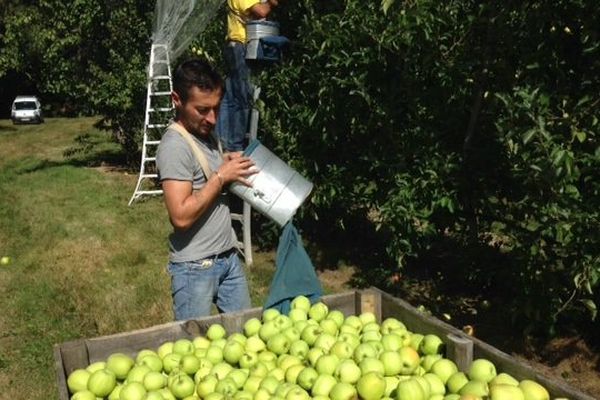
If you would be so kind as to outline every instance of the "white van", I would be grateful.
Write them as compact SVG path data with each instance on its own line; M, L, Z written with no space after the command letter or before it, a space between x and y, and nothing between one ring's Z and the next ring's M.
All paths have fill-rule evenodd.
M41 104L39 100L36 96L17 96L12 104L11 117L13 124L29 122L32 123L41 123L44 121L42 115Z

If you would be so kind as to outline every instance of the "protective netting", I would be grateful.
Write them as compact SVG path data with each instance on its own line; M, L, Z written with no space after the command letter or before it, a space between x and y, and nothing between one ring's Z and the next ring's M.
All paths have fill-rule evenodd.
M175 60L187 49L191 41L201 33L215 16L225 0L157 0L155 11L155 18L152 39L153 44L165 44L169 51L170 59Z

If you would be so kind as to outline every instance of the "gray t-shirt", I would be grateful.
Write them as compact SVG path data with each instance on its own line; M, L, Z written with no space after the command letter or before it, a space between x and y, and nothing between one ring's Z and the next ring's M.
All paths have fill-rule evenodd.
M169 235L170 257L170 262L182 262L199 260L233 248L236 243L232 226L227 194L223 192L205 212L189 229L184 231L176 229ZM162 138L158 148L156 162L159 172L160 181L168 180L191 181L194 191L201 189L206 183L206 179L199 163L194 155L190 146L178 132L172 129L167 129ZM211 170L217 170L223 161L216 146L211 142L201 140L192 135L195 141L206 156Z

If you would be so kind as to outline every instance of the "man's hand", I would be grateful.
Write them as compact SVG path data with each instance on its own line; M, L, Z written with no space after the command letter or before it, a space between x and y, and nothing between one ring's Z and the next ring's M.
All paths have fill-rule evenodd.
M230 155L226 158L224 157L225 161L218 170L218 174L222 177L224 185L234 182L239 182L250 187L251 183L246 178L258 172L257 168L253 168L254 162L248 157L241 156L241 153L227 153Z
M223 154L223 158L225 162L238 158L242 156L243 152L239 151L235 152L228 152Z

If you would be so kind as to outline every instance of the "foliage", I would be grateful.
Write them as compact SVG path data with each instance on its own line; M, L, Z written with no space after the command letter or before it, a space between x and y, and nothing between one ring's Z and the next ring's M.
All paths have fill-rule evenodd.
M346 229L345 241L362 240L369 231L396 264L382 266L372 257L370 267L381 279L433 252L441 242L453 242L467 268L465 280L485 291L503 292L502 306L520 320L553 327L561 311L589 310L594 317L600 284L599 201L599 148L597 110L599 101L600 39L596 22L600 13L590 2L578 1L507 3L484 3L460 0L444 2L421 1L345 2L302 1L285 3L276 16L293 45L282 64L262 70L259 80L262 91L261 136L275 152L313 180L316 189L304 213L303 226L322 239ZM497 253L497 265L484 268L476 258L482 245Z

